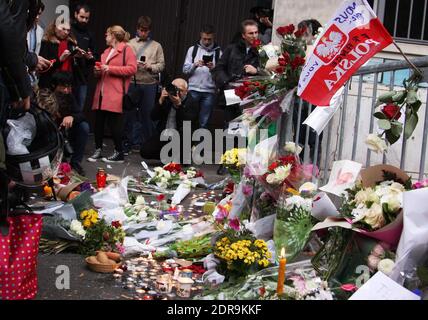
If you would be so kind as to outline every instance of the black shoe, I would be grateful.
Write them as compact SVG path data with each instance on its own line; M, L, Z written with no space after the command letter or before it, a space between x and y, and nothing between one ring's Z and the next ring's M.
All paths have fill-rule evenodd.
M222 165L221 164L217 171L217 174L223 176L227 174L227 170L226 167L225 167Z
M78 173L79 175L84 177L86 176L86 172L84 170L80 165L81 164L71 164L72 169Z
M107 158L103 158L102 161L106 163L112 163L123 164L124 162L124 154L119 152L115 151L113 155Z

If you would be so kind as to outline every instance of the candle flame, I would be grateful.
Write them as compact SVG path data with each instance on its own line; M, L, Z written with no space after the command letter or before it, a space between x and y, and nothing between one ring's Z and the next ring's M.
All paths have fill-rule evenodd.
M286 254L285 253L285 248L282 248L280 257L283 258L285 258Z

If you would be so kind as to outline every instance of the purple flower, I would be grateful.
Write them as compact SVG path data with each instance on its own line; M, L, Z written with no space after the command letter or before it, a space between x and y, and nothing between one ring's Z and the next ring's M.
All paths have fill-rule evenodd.
M238 218L236 218L229 221L229 227L236 231L239 231L240 229L240 222Z
M215 218L218 223L222 223L228 216L228 214L227 210L220 206L220 209L217 214Z
M244 185L243 188L243 194L248 197L252 195L253 193L253 187L249 185Z
M91 184L88 182L83 182L80 186L80 188L81 192L88 191L94 192L93 191Z

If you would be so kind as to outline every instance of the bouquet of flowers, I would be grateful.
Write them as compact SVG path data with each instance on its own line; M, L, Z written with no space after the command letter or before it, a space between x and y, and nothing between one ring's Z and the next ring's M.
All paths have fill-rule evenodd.
M225 166L229 172L233 180L237 185L241 179L241 170L245 167L246 161L246 155L247 149L239 149L235 148L225 152L221 158L221 164Z
M245 231L240 234L228 232L224 233L215 244L214 249L214 254L220 261L219 272L227 277L235 278L239 278L255 272L270 265L269 260L272 256L265 241L254 238L249 232Z
M274 227L274 239L276 250L279 253L283 247L286 253L286 257L288 261L293 261L305 247L310 238L311 231L315 221L311 214L312 206L312 197L316 189L316 186L308 182L307 184L303 185L299 192L292 196L285 194L282 195L277 204L277 215Z
M373 187L364 188L360 185L356 185L353 189L349 190L344 200L344 203L341 209L342 215L350 221L352 225L360 229L370 232L378 230L394 221L402 210L403 194L405 188L402 184L392 181L385 181Z
M94 255L98 250L109 252L114 252L122 254L124 251L123 243L125 238L125 232L123 231L121 223L118 221L114 221L110 224L103 219L101 219L96 223L86 230L85 238L81 246L80 250L82 254L89 255Z

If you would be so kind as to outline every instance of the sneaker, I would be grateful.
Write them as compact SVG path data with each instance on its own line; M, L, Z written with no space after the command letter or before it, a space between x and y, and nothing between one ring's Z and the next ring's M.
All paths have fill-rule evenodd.
M102 149L96 149L95 153L89 158L86 160L93 163L102 158Z
M124 163L124 157L123 153L118 153L120 152L115 151L113 155L107 158L103 158L102 161L106 163L117 163L119 164Z
M85 171L84 170L80 165L81 164L71 164L72 169L75 171L81 176L85 177L86 175Z

